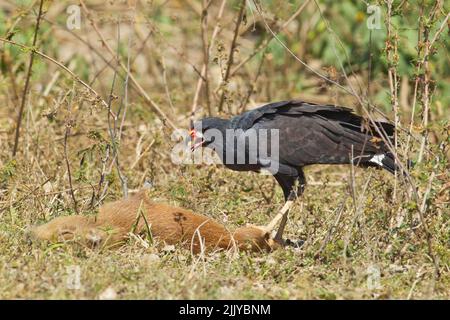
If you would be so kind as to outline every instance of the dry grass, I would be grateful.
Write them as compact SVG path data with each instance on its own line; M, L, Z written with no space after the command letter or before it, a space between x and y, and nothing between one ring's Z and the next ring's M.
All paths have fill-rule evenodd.
M356 169L346 166L308 168L306 173L309 184L303 197L293 209L287 231L288 238L307 240L301 249L290 248L265 255L219 253L198 257L178 248L167 248L162 244L148 248L134 237L120 250L98 251L62 243L54 245L28 243L25 234L28 226L77 211L92 215L101 202L120 198L126 190L140 188L147 179L153 182L153 197L209 215L230 225L266 224L282 204L282 194L271 177L248 173L234 173L220 167L201 165L175 166L170 160L171 130L154 108L153 101L177 127L187 128L199 77L205 60L205 31L208 40L218 24L219 30L209 58L207 90L199 90L197 118L207 113L209 100L212 112L216 112L222 98L224 112L237 113L243 100L248 100L248 109L261 102L297 97L339 103L361 109L356 99L309 73L272 40L263 62L260 54L236 71L228 62L241 0L226 5L220 24L216 21L221 1L214 1L208 8L208 17L202 21L201 10L209 1L168 1L138 2L137 10L117 2L105 7L98 1L85 1L99 30L92 28L86 15L82 15L82 29L69 32L65 27L67 2L45 1L37 46L38 50L63 63L101 96L104 104L76 79L56 65L36 55L21 126L17 155L12 157L17 117L31 52L9 44L0 44L1 67L0 86L0 298L102 298L107 287L122 299L165 298L211 299L220 298L328 299L355 298L431 298L447 299L450 295L450 234L449 230L450 200L448 94L437 85L419 86L415 95L414 78L399 86L399 102L390 99L388 72L378 71L370 89L374 101L393 120L392 103L399 103L396 109L400 127L409 130L413 102L418 100L412 124L414 138L410 139L403 131L399 134L398 147L400 157L416 160L425 135L427 142L422 161L410 171L417 193L416 199L409 184L381 171ZM314 41L320 21L315 2L311 2L285 29L282 40L311 66L346 86L344 75L298 44ZM31 46L37 12L30 10L31 1L5 1L0 4L0 37ZM265 34L264 25L254 6L243 19L233 60L235 67L256 49ZM274 1L266 7L266 24L278 31L303 2ZM427 81L448 81L448 70L435 70L432 59ZM80 289L71 289L67 282L74 266L80 269ZM367 71L357 70L347 76L350 83L361 82L366 87ZM445 8L437 14L431 32L433 38L445 16ZM424 128L421 111L429 104L429 124ZM445 59L445 45L439 44L434 59ZM130 75L144 88L151 102L136 87ZM428 246L423 221L431 234L431 251ZM379 287L367 286L377 275L379 269ZM98 40L101 33L113 54ZM224 86L220 80L228 71L229 80ZM117 51L124 68L116 67ZM115 123L105 103L118 118ZM389 74L403 73L393 66ZM273 19L276 6L279 20ZM438 278L433 256L438 263Z

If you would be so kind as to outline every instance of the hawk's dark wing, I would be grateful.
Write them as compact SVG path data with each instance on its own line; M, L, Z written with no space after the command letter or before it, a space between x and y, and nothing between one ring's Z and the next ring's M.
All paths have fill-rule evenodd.
M280 163L295 167L311 164L348 164L352 158L355 163L362 164L370 160L374 155L387 152L385 145L377 131L361 117L353 113L351 109L342 107L336 107L332 105L320 105L298 101L284 101L266 105L233 118L231 122L231 128L247 130L251 128L260 129L277 129L279 133L279 149ZM377 121L376 125L385 131L389 137L393 132L393 125Z
M344 107L331 105L322 105L295 100L271 103L234 117L230 121L230 127L234 129L241 129L246 130L250 128L259 121L264 120L269 120L274 119L277 115L294 116L312 116L323 119L332 120L342 126L357 131L363 131L364 124L371 131L371 135L379 137L377 130L371 125L363 122L363 118L353 113L352 109ZM394 128L391 124L384 122L377 122L377 125L386 133L388 137L393 136Z

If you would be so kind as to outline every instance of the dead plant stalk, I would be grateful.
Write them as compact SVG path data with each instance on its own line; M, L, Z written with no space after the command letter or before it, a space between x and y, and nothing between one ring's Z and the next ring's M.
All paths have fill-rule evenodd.
M14 144L12 154L13 157L15 157L18 149L20 132L21 122L22 124L23 113L25 105L29 87L32 70L34 60L34 56L35 52L31 49L29 64L27 74L23 91L22 96L21 104L19 110L16 127L15 133ZM40 2L38 14L36 20L36 24L35 28L34 33L32 48L36 48L37 39L40 26L40 23L43 11L43 4L44 0L41 0Z
M222 80L222 92L218 108L219 113L223 111L223 106L226 98L227 92L226 87L230 78L231 68L233 65L234 59L234 55L237 45L237 40L239 33L239 28L242 22L246 7L246 0L243 0L240 7L237 20L234 31L233 37L230 48L225 74Z

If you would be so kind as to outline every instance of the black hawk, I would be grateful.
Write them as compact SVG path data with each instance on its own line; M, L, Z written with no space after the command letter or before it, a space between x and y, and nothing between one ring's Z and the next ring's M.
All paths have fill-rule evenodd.
M213 149L227 168L239 171L259 171L264 168L271 172L283 191L286 203L282 210L268 226L270 232L280 220L282 220L275 239L282 240L282 235L287 219L287 214L293 200L303 192L306 182L302 167L315 164L352 164L363 167L380 167L392 173L400 170L386 144L393 137L394 126L385 122L375 122L375 126L367 120L353 113L351 109L332 105L322 105L293 100L271 103L233 117L227 120L215 117L205 118L194 123L190 133L193 140L192 150L201 146ZM273 142L278 143L274 148Z

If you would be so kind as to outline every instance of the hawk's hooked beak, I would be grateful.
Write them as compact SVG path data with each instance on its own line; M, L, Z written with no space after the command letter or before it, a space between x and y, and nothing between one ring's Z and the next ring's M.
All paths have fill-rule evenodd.
M195 130L196 129L192 129L189 131L189 135L191 138L191 152L192 152L199 147L203 145L206 141L201 133Z

